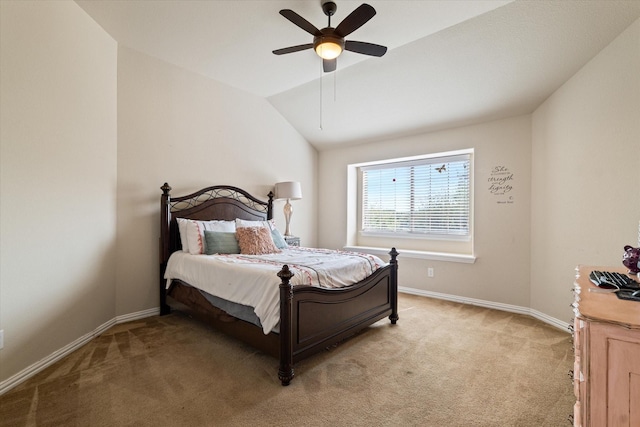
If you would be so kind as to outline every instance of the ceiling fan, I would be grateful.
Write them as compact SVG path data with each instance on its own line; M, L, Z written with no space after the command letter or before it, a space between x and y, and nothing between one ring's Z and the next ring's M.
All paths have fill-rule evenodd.
M387 47L375 44L357 41L345 40L344 38L359 28L371 19L376 13L375 9L366 3L361 5L352 12L335 28L331 27L331 17L335 14L337 7L336 3L332 1L323 1L322 6L323 12L328 18L328 26L320 30L295 12L289 9L280 10L280 14L299 27L314 36L313 43L310 43L274 50L273 54L280 55L296 52L313 48L323 60L323 72L331 72L336 70L336 58L345 50L371 56L381 57L386 53Z

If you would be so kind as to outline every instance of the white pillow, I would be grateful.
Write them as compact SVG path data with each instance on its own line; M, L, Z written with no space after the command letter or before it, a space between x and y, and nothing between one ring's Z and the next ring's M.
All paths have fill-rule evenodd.
M181 239L182 251L184 252L188 252L188 243L187 238L186 225L189 220L182 218L176 218L178 226L180 238Z
M270 231L276 228L275 226L275 222L273 219L266 221L258 221L246 220L237 218L235 221L236 228L249 227L267 227Z
M185 247L190 254L201 254L205 253L204 231L206 230L220 232L235 232L236 228L235 221L214 220L210 221L202 221L186 219L183 219L186 239L186 247L184 243L181 229L181 241L183 241L183 252Z

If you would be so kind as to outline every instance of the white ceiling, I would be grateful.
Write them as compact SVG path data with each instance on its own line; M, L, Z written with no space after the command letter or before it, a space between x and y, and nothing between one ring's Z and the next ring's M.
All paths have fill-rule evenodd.
M547 97L640 16L640 1L589 0L486 1L416 0L367 1L377 10L377 15L346 38L385 45L390 49L384 57L378 59L346 51L338 59L337 73L322 74L320 60L311 49L278 57L270 52L275 49L312 42L312 36L278 14L279 9L292 9L320 29L328 24L321 8L321 0L258 1L242 0L126 0L75 0L78 4L116 40L121 44L235 87L266 98L307 140L320 150L340 144L353 144L452 127L532 112ZM331 21L334 27L363 1L335 0L339 8Z

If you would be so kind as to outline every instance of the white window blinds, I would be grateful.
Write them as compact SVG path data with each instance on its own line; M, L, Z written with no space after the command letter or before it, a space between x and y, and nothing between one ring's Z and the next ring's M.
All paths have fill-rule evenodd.
M362 232L403 233L422 235L459 236L470 236L470 154L454 156L438 157L411 161L380 164L362 167Z

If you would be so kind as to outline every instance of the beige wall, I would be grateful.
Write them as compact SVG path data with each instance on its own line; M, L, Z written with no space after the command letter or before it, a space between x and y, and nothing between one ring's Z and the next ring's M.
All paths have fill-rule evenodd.
M0 352L0 382L60 349L115 317L116 147L116 124L117 44L73 2L2 2L0 6L0 174L0 258L0 329L4 329L4 347Z
M158 306L158 256L160 187L166 180L173 188L173 194L182 195L213 184L228 184L241 187L264 200L277 181L301 181L304 199L292 202L294 210L291 228L293 233L300 236L304 244L312 246L316 243L316 174L317 152L276 112L266 100L190 72L124 47L120 47L118 57L118 249L117 272L117 314L126 314ZM274 212L277 223L284 232L283 201L276 201Z
M530 115L388 141L320 152L319 171L320 186L319 195L319 246L341 249L346 244L347 172L348 164L471 148L475 149L474 172L474 251L477 259L474 264L407 258L402 256L402 247L397 248L400 253L399 285L422 291L442 293L525 307L529 307L530 187L530 174L531 128ZM504 166L514 174L513 189L506 198L489 193L491 172L496 166ZM434 278L427 278L428 267L434 268Z
M577 264L620 266L624 244L637 244L638 224L640 217L640 80L640 19L632 25L568 81L533 114L532 259L532 307L557 318L568 320L571 316L569 305L572 300L571 288Z

